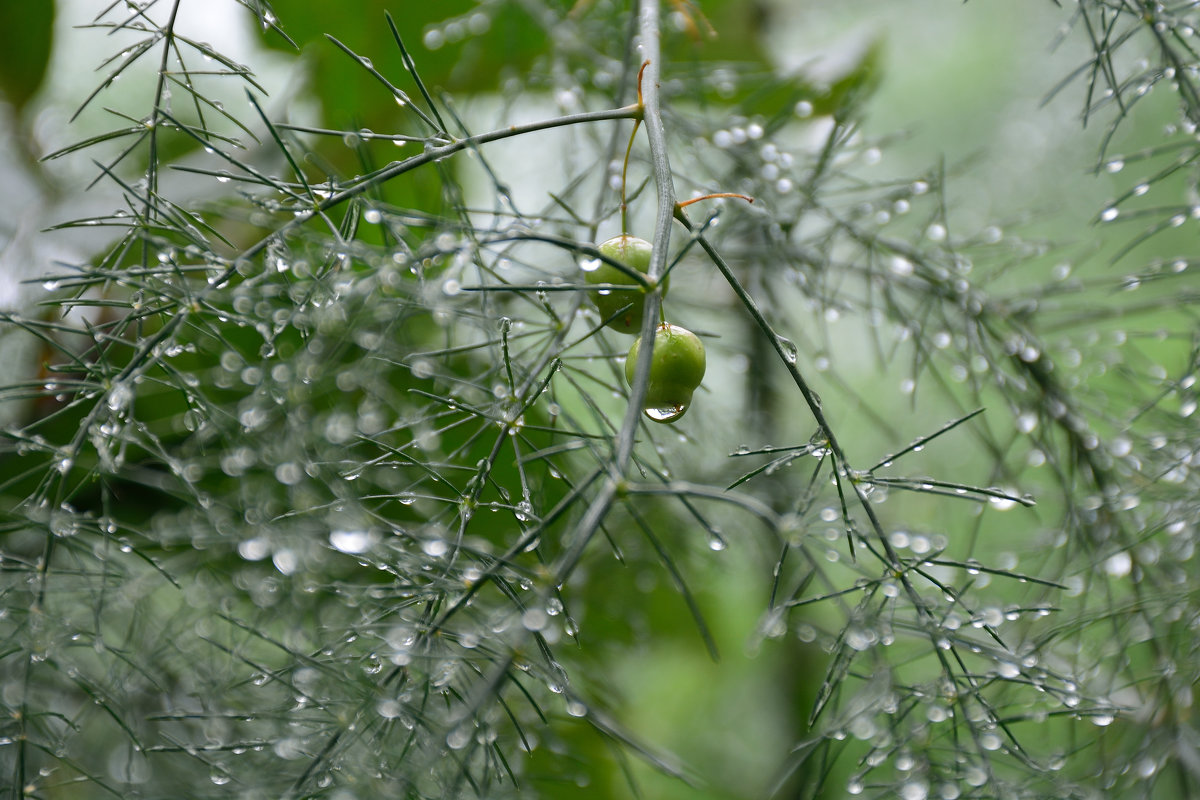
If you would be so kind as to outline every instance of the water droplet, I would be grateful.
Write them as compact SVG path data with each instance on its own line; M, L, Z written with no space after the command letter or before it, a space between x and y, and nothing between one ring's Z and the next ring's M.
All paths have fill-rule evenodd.
M980 747L985 750L992 751L998 750L1002 745L1002 741L999 735L993 732L987 732L980 735L979 739Z
M531 631L540 631L546 628L549 621L549 617L543 609L537 608L529 608L522 615L522 626Z
M106 399L106 403L109 409L113 411L119 411L128 406L133 397L133 393L129 386L122 382L113 385Z
M250 561L259 561L266 557L270 551L270 544L265 538L259 537L242 541L238 546L238 553L244 559Z
M471 738L472 729L470 725L465 723L458 726L449 733L446 740L448 746L454 750L460 750L468 744Z
M910 260L900 255L896 255L890 260L889 268L893 274L903 277L911 276L914 271L914 265Z
M404 712L402 704L394 699L386 698L379 701L377 705L377 712L386 719L395 719L401 717Z
M685 414L689 406L687 405L682 405L678 406L654 407L644 409L645 415L650 419L656 422L665 423L670 423L676 421Z
M797 360L797 347L792 341L784 337L777 337L777 344L785 360L790 364L795 364Z
M1000 608L994 606L990 606L983 609L980 615L973 623L978 623L993 628L999 627L1004 621L1004 615Z
M284 549L275 553L272 558L272 563L279 572L284 575L290 575L294 573L299 565L299 559L295 552L288 549Z
M1106 560L1104 567L1107 574L1113 577L1119 578L1129 575L1132 569L1132 558L1128 552L1117 552Z
M371 537L368 531L362 530L333 530L329 536L330 543L335 549L348 554L359 554L368 550L371 543Z
M860 651L866 650L874 644L877 640L877 635L872 631L857 627L852 627L845 634L845 643L855 650Z
M1114 207L1109 207L1100 214L1101 221L1108 222L1117 218L1119 214L1119 210Z
M281 483L289 486L298 484L303 478L303 473L299 465L293 462L284 462L276 467L274 473L277 480Z
M990 505L995 509L999 511L1005 511L1014 508L1017 504L1016 500L1008 497L991 496L989 500Z
M445 36L442 31L436 28L431 28L423 35L423 43L426 48L431 51L441 48L445 42Z

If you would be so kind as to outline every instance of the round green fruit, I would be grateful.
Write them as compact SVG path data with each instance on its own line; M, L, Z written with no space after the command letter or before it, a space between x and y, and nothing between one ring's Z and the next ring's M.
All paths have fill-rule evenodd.
M700 339L692 332L679 326L664 323L656 328L647 390L643 405L646 414L650 419L660 422L672 422L682 416L690 404L694 391L702 381L706 366L705 348ZM625 370L627 380L632 386L642 339L638 337L626 357Z
M620 332L637 335L641 328L645 298L644 288L622 270L605 261L601 260L596 268L584 272L585 281L590 284L608 284L630 286L629 289L600 290L588 293L609 327ZM603 242L598 248L603 256L644 274L649 270L652 254L651 242L629 235L621 235ZM666 292L668 282L664 280L663 291Z

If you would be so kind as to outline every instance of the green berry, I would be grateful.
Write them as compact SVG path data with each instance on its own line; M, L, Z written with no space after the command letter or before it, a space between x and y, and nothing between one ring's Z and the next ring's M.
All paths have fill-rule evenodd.
M620 332L637 335L642 325L645 296L643 287L627 274L608 262L600 261L599 266L584 273L585 281L590 284L608 284L630 286L632 288L597 291L589 293L602 317L609 320L608 326ZM650 242L633 236L621 235L601 243L598 249L605 257L644 274L648 272L653 250ZM665 280L663 287L664 294L668 284Z
M649 419L661 422L672 422L682 416L690 404L694 391L702 381L706 366L705 348L700 339L692 332L679 326L664 323L656 328L648 385L643 407ZM641 340L640 336L632 346L626 359L625 370L627 381L633 383Z

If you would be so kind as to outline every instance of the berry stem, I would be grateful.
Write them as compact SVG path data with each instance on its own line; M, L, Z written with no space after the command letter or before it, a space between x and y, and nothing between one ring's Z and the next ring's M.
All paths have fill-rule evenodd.
M650 60L644 60L639 70L637 80L637 95L638 99L637 106L639 109L644 111L643 82L643 78L646 70L650 63Z
M670 0L675 7L677 13L682 16L684 32L695 42L699 43L704 38L715 39L718 35L710 22L696 4L687 3L683 0ZM697 16L704 29L702 35L700 30L701 26L697 24Z
M641 119L635 119L634 124L627 147L622 168L621 183L621 198L620 205L621 231L622 235L628 235L627 204L627 175L630 158L636 135L641 123ZM639 85L639 106L641 101L641 91Z
M677 203L677 208L681 209L687 206L700 201L718 198L737 198L742 199L752 204L754 202L754 198L744 194L727 192L707 194Z
M621 183L621 200L620 205L621 231L622 235L628 235L627 210L626 194L627 190L627 173L632 149L641 121L640 115L634 119L634 126L627 147L622 168ZM643 77L649 62L648 60L643 62L639 70L637 80L637 110L644 112L644 100L642 87Z

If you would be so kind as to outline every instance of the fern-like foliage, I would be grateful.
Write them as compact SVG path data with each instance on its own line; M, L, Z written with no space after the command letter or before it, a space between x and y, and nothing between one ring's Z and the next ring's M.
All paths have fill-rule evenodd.
M724 649L693 576L718 574L730 548L759 566L752 647L785 649L797 665L778 686L804 699L776 774L754 791L809 798L1192 797L1198 785L1190 712L1195 672L1196 371L1200 360L1189 227L1196 224L1194 5L1080 1L1065 16L1064 36L1087 36L1095 55L1052 94L1083 84L1083 122L1108 124L1097 171L1137 182L1097 210L1097 226L1142 219L1142 230L1088 259L1023 234L1019 223L964 230L946 198L956 176L940 167L897 179L871 171L892 142L868 135L861 121L883 66L871 47L837 78L783 73L762 63L696 60L709 23L698 3L479 3L420 31L387 14L388 53L365 52L332 32L325 42L396 115L388 131L273 108L253 71L180 29L177 1L108 7L89 27L127 38L80 109L90 114L124 76L150 75L139 110L106 109L114 124L46 158L93 158L95 182L123 198L113 213L57 223L46 236L111 227L110 243L87 262L49 265L40 302L3 313L3 331L36 354L0 386L12 423L0 433L0 771L12 797L490 797L606 793L613 772L637 782L639 761L708 792L714 771L680 760L633 730L612 677L613 645L652 625L638 586L661 580L678 598L668 630L685 621L714 658ZM709 347L709 376L677 426L658 425L641 413L649 361L624 376L631 338L610 330L588 299L597 241L625 227L655 243L644 334L662 317L697 331ZM465 38L463 70L495 44L515 7L533 6L545 50L487 99L446 93L423 71L422 56ZM240 3L266 37L287 46L289 23L264 2ZM1148 146L1133 130L1167 116L1167 138ZM235 109L212 89L233 82L243 95Z

